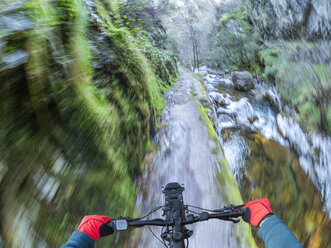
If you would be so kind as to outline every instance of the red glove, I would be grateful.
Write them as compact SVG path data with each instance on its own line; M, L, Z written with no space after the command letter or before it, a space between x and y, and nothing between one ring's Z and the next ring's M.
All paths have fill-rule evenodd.
M269 200L266 198L262 198L264 199L258 199L248 202L244 207L244 211L245 211L242 217L244 221L249 223L255 226L259 227L260 223L264 220L271 216L273 214L271 209Z
M115 231L111 227L106 224L112 221L109 217L97 215L88 215L90 216L85 216L81 222L77 230L82 232L86 234L91 238L95 240L101 237L112 234Z

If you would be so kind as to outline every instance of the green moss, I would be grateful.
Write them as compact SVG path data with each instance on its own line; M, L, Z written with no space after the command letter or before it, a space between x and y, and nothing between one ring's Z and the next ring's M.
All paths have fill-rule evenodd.
M317 108L312 102L308 101L300 105L298 109L300 114L299 119L300 117L299 122L302 123L306 122L306 129L309 131L313 131L315 126L316 128L319 124L320 119L319 112Z
M218 160L221 169L217 176L220 183L222 192L225 197L227 204L234 204L239 205L243 203L237 184L237 183L231 171L227 161L224 157L223 160Z
M219 20L217 24L218 25L223 25L221 24L225 23L231 19L242 20L240 21L246 20L247 16L247 15L246 11L244 11L240 8L235 8L232 12L228 13L224 13Z
M201 84L202 80L202 74L198 73L193 73L194 78L196 78Z
M218 161L220 168L220 172L216 175L220 183L220 190L224 199L228 205L232 204L237 205L244 204L236 181L231 171L227 161L224 157L223 160ZM251 233L250 225L242 221L238 225L239 230L237 235L237 239L240 243L244 243L247 247L256 247L256 244L254 238Z
M216 146L212 149L212 154L219 154L220 150L222 151L223 159L218 161L220 167L220 171L217 175L220 185L220 190L223 198L228 205L232 204L237 205L243 204L243 202L236 180L233 175L226 159L224 156L224 150L219 141L218 137L214 128L210 120L207 115L208 109L204 108L199 102L196 102L201 118L205 125L206 125L209 136L215 143ZM238 225L238 230L236 238L240 244L242 243L249 247L256 247L256 244L254 238L251 233L250 225L241 221Z
M329 107L327 113L327 117L328 123L331 123L331 107ZM329 132L331 133L331 126Z
M213 155L214 154L218 154L220 151L220 150L219 146L215 146L212 150Z
M206 114L206 109L198 102L196 102L200 115L201 119L205 125L206 125L209 136L213 141L218 142L219 142L218 135L217 137L216 131L215 131L212 123L208 117L207 112Z
M176 77L170 76L169 81L171 83L169 83L165 85L161 83L160 86L160 90L162 94L166 93L168 91L173 87L176 82L178 82L180 78L180 74L176 74L178 75Z
M0 151L1 156L0 171L1 192L6 192L0 200L2 222L9 226L16 215L15 211L23 207L27 215L38 209L38 213L31 227L38 235L37 239L45 240L48 246L60 247L75 229L85 214L102 214L110 216L124 216L137 214L135 210L135 197L137 193L134 183L134 179L140 171L145 152L150 148L150 126L165 105L161 94L174 84L176 77L176 68L167 62L157 62L163 57L155 57L153 62L167 66L167 80L163 80L159 75L155 75L153 65L142 52L127 29L121 27L114 19L117 15L116 8L112 1L96 1L95 15L100 19L96 23L83 1L62 0L55 3L37 0L28 2L23 9L34 22L34 28L26 33L26 39L19 40L8 47L13 51L22 47L29 53L29 60L25 65L0 74L1 78L0 94L3 98L0 114ZM49 200L41 199L41 192L35 185L43 178L52 178L59 185L53 198ZM115 236L100 241L101 246L121 246L121 241L127 237L128 233L115 242ZM13 241L11 236L1 228L1 235L9 247ZM54 172L54 166L60 163L64 168L59 172ZM14 210L7 211L9 204L19 206Z
M320 110L316 104L322 96L315 90L321 86L322 86L322 91L328 92L330 88L329 78L331 77L331 73L327 65L315 62L317 54L315 58L311 57L313 55L307 55L303 56L302 54L314 54L321 52L317 46L309 43L288 43L284 42L280 44L268 44L266 49L259 53L261 60L265 67L264 72L264 76L270 81L276 84L276 87L282 98L285 102L297 108L299 112L299 118L297 119L305 130L310 131L314 130L319 132L321 125L320 114Z

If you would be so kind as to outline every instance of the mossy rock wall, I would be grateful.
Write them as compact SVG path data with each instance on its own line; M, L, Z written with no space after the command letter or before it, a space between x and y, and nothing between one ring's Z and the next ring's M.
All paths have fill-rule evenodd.
M270 83L274 83L284 102L295 108L298 113L296 119L306 131L317 131L322 132L326 135L330 135L331 131L331 85L330 81L331 73L330 69L331 67L330 61L331 55L329 42L316 42L312 43L302 42L275 42L266 44L267 48L260 52L260 59L264 66L264 76Z
M136 191L134 183L135 176L139 173L144 155L148 147L156 116L164 106L160 90L170 84L154 74L151 63L134 42L130 32L121 26L120 16L116 11L116 2L107 0L59 0L55 1L39 0L23 1L5 1L1 2L0 55L0 93L1 97L0 112L0 198L1 237L7 246L20 247L24 245L35 247L46 243L48 247L60 247L69 237L85 214L102 214L110 216L133 215ZM120 247L124 238L112 237L96 243L103 247L111 244ZM169 68L169 74L163 78L176 78L177 68ZM18 235L14 234L13 229L24 230Z

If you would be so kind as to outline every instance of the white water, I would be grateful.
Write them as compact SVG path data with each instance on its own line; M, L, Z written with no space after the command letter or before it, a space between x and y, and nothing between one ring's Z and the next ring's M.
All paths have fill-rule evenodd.
M300 158L300 165L310 177L323 196L325 203L326 210L329 214L329 218L331 218L331 137L323 137L322 135L315 133L304 133L298 124L292 118L281 116L283 115L277 114L277 124L284 137L286 137L297 152Z
M224 128L243 127L253 131L258 130L268 139L272 139L285 146L290 146L298 153L300 160L300 165L309 176L321 194L325 203L325 209L331 219L331 137L325 137L316 133L305 133L297 122L292 119L296 114L294 110L288 106L282 104L281 99L275 88L260 82L252 92L254 97L250 98L242 98L237 101L232 101L230 97L227 99L232 102L225 107L218 107L217 114L226 114L230 116L232 121L221 122L218 115L215 125L219 136ZM223 145L226 157L233 172L237 174L238 170L244 166L247 153L247 147L242 139L236 136L228 139ZM229 83L229 78L224 79L215 74L211 75L206 72L204 76L204 82L208 91L220 84L229 87L233 86ZM284 116L276 112L266 103L267 98L275 107L277 111L282 111L288 116ZM249 119L253 116L258 117L253 123L249 123ZM260 101L256 99L263 99L264 101ZM213 103L212 99L209 101Z

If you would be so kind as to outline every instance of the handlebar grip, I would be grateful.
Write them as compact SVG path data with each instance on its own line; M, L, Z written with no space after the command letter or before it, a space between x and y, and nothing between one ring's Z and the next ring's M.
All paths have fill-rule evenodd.
M112 221L111 221L107 223L107 226L111 227L114 231L116 230L116 226L114 222Z

